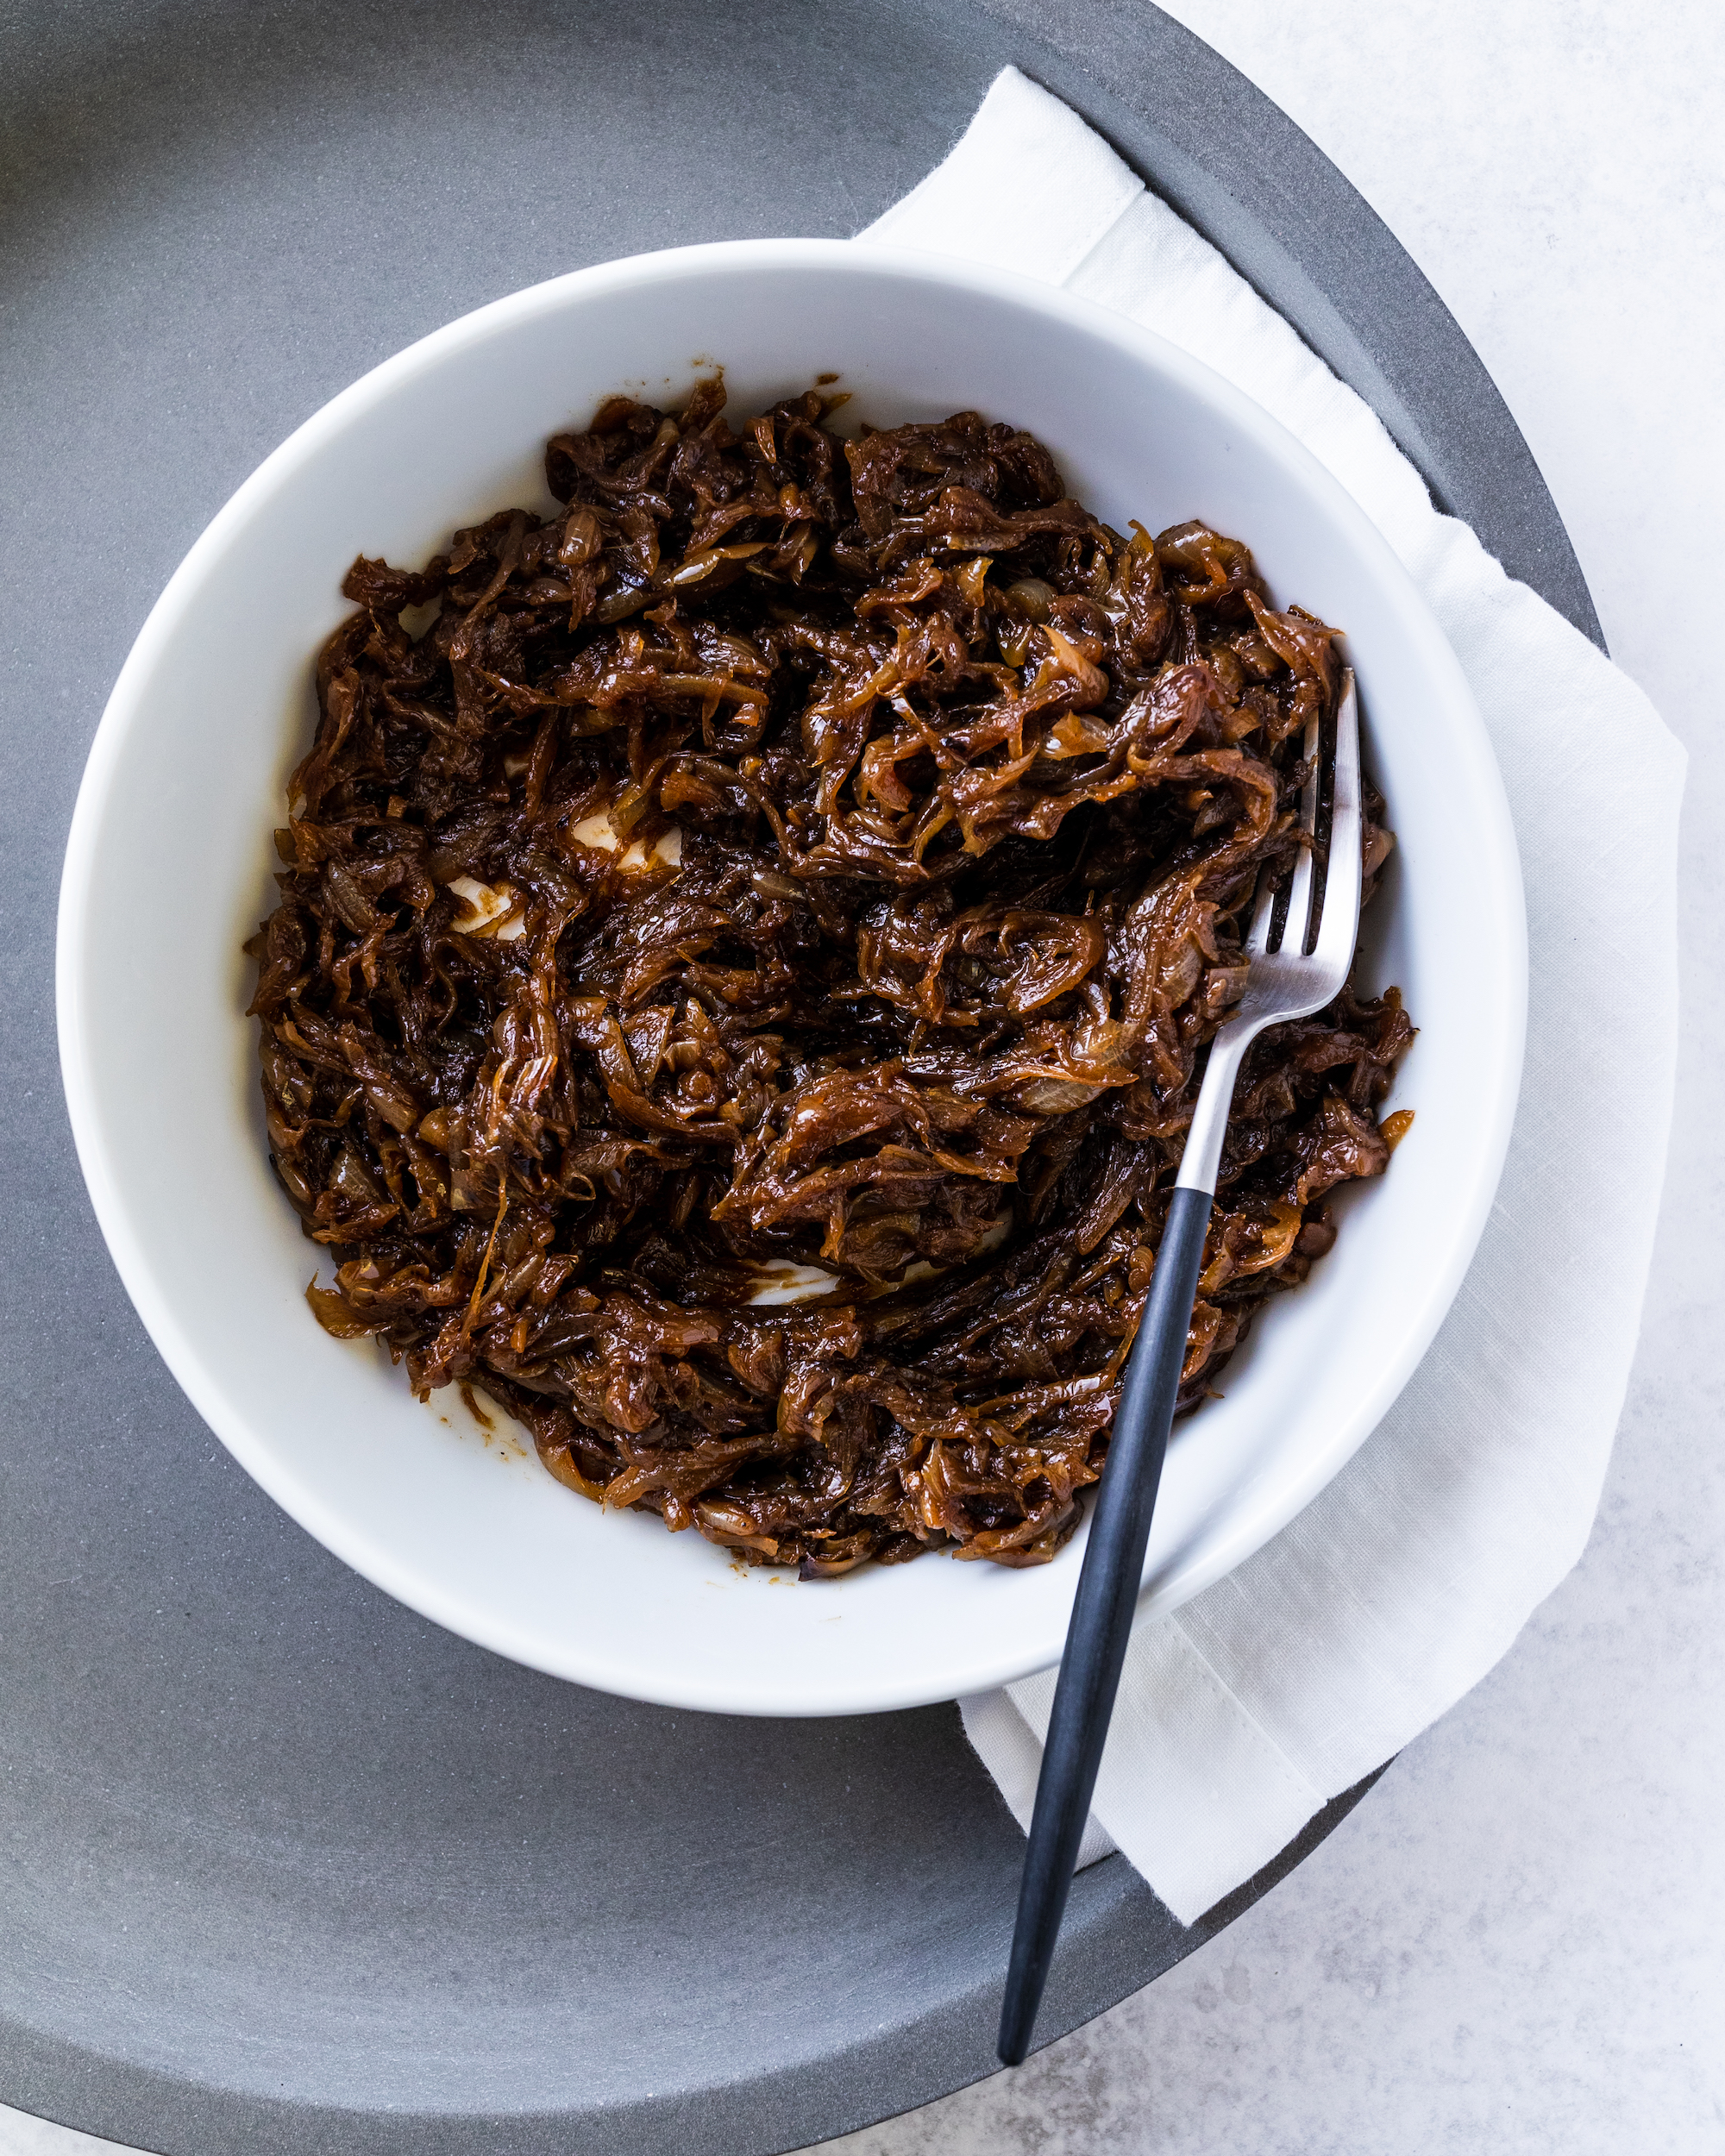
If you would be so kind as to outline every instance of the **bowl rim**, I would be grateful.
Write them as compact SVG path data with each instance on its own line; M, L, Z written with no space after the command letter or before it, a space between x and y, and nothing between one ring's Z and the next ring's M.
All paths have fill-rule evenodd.
M122 751L145 716L151 681L233 535L333 438L420 373L519 324L595 299L702 273L819 269L910 279L1000 302L1079 327L1195 394L1258 448L1268 442L1399 600L1398 617L1446 699L1474 718L1456 743L1485 820L1477 871L1498 884L1502 1059L1483 1079L1471 1175L1444 1253L1394 1356L1280 1488L1279 1499L1159 1585L1149 1601L1164 1611L1190 1599L1270 1542L1313 1501L1371 1434L1416 1369L1454 1300L1490 1215L1511 1138L1525 1046L1527 974L1525 899L1513 822L1490 739L1459 662L1424 597L1381 531L1339 480L1284 424L1214 369L1132 319L1056 285L958 257L869 241L769 237L707 243L617 259L523 288L454 319L388 357L311 413L241 483L188 549L141 627L106 702L78 791L61 875L56 937L56 1001L61 1074L74 1143L97 1219L120 1277L154 1344L198 1413L251 1477L307 1532L354 1570L426 1618L510 1659L609 1692L678 1708L768 1715L888 1711L995 1688L1057 1661L1061 1640L1034 1659L975 1652L956 1681L851 1685L842 1697L775 1695L771 1671L745 1671L725 1687L681 1685L673 1669L644 1679L636 1660L582 1635L555 1653L504 1618L476 1609L347 1520L340 1507L301 1479L209 1371L148 1252L100 1114L85 989L93 868Z

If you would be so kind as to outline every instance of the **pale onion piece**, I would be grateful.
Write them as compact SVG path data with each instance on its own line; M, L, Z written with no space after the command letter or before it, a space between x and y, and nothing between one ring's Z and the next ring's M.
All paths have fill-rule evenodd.
M762 542L730 547L704 549L686 558L664 580L673 589L703 580L726 561L750 558L765 550L768 542Z
M1019 1095L1021 1104L1033 1112L1046 1115L1067 1113L1092 1102L1107 1088L1056 1075L1041 1076L1032 1071L1030 1075L1033 1081Z
M758 1268L762 1284L749 1297L750 1306L783 1305L807 1300L826 1293L841 1284L837 1277L818 1268L786 1262Z
M1002 1215L979 1241L972 1255L972 1259L992 1253L1006 1241L1011 1231L1012 1215L1008 1213ZM913 1261L900 1278L897 1286L902 1288L928 1278L940 1277L953 1268L936 1265L928 1260L919 1258Z
M620 842L606 812L601 810L572 825L570 834L578 843L597 849L617 852ZM662 835L652 849L651 857L671 866L681 862L681 836L680 826L673 826ZM633 841L620 855L619 866L627 869L639 869L648 866L649 855L639 841Z
M516 940L526 931L524 912L517 910L517 895L507 884L492 887L464 874L453 880L445 887L460 898L468 911L453 924L458 932L476 937L490 937L506 942Z
M750 1297L750 1305L782 1304L809 1300L844 1283L838 1278L814 1267L782 1261L756 1269L764 1284ZM940 1275L950 1269L920 1258L913 1261L896 1282L882 1285L872 1292L876 1295L890 1294L903 1287ZM1010 1215L1004 1215L980 1241L975 1255L981 1256L996 1250L1007 1238L1012 1225Z

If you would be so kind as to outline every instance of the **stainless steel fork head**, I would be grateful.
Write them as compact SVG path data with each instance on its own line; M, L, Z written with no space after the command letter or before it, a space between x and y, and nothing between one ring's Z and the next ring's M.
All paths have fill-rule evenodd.
M1214 1193L1234 1085L1247 1048L1266 1026L1310 1015L1332 1001L1346 981L1356 947L1362 885L1362 811L1357 693L1352 669L1346 669L1338 706L1332 782L1332 819L1316 941L1308 953L1315 874L1312 849L1303 848L1290 881L1287 914L1276 950L1270 950L1276 898L1267 876L1260 887L1245 945L1249 963L1246 987L1232 1015L1214 1037L1176 1186ZM1305 747L1313 770L1302 796L1301 824L1309 837L1314 837L1320 792L1318 724L1309 725Z

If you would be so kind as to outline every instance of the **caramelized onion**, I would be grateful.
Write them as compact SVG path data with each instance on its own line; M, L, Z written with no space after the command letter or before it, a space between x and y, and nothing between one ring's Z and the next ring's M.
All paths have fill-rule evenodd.
M1332 630L1270 603L1245 547L1198 523L1122 538L1067 496L1041 443L972 414L839 440L814 392L731 428L720 385L705 383L680 416L618 398L546 452L556 517L503 510L417 572L359 560L343 587L356 606L319 655L317 736L289 785L279 904L254 940L267 1130L281 1185L337 1269L308 1300L329 1332L380 1337L421 1395L451 1382L480 1388L529 1427L549 1472L588 1498L647 1508L753 1563L797 1564L812 1579L941 1547L1009 1566L1045 1562L1070 1535L1103 1462L1120 1374L1143 1305L1206 1047L1245 982L1240 922L1260 874L1291 867L1306 721L1331 722L1338 675ZM1242 1075L1185 1367L1184 1404L1201 1400L1265 1297L1297 1283L1333 1239L1327 1194L1384 1167L1396 1134L1374 1114L1413 1031L1396 1000L1344 995L1328 1012L1264 1036ZM1391 842L1373 822L1365 858L1375 873Z

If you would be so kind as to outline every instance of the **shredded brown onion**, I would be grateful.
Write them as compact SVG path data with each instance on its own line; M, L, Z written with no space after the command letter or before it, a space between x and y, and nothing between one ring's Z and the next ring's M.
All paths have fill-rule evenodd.
M813 391L731 429L712 382L677 417L618 398L545 455L558 517L504 510L417 573L361 558L342 586L357 607L320 655L317 743L292 780L279 906L253 941L270 1147L282 1185L338 1269L309 1300L331 1332L380 1335L422 1395L452 1382L480 1388L530 1428L551 1473L594 1500L646 1507L743 1556L822 1576L938 1547L1018 1566L1053 1556L1096 1477L1208 1042L1244 984L1239 919L1262 869L1291 865L1307 719L1333 716L1336 633L1296 607L1273 609L1245 546L1196 523L1123 538L1067 496L1041 443L972 414L839 440ZM1237 1093L1185 1368L1183 1402L1201 1399L1264 1299L1298 1282L1333 1240L1327 1194L1389 1160L1374 1112L1413 1031L1394 993L1272 1030L1254 1048ZM1390 843L1374 819L1365 837L1372 881Z

